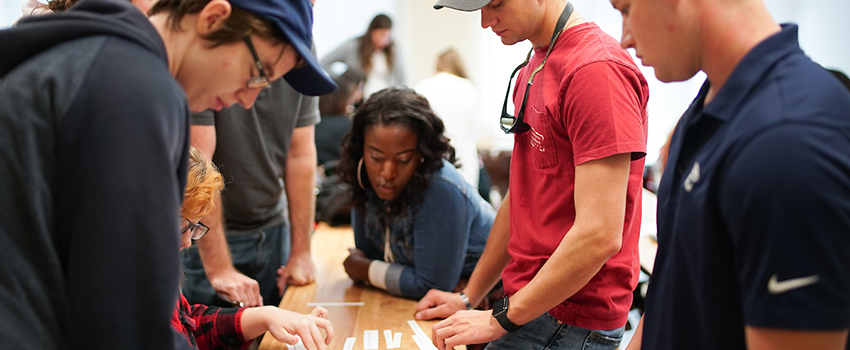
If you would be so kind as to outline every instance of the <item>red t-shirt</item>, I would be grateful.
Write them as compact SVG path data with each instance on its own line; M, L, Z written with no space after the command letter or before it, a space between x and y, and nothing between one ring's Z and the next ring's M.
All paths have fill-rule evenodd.
M628 186L622 247L582 289L548 313L567 324L590 329L616 329L625 324L637 281L639 265L637 246L640 225L642 177L647 136L647 112L648 90L647 83L631 58L618 42L592 23L585 23L568 29L559 37L543 69L535 77L528 99L524 119L532 128L528 132L516 135L510 174L510 238L508 249L512 259L502 275L506 292L510 296L528 283L552 254L574 223L576 214L574 192L575 166L593 160L624 153L633 153ZM537 48L529 64L520 72L514 97L515 107L520 109L529 73L540 64L549 47Z

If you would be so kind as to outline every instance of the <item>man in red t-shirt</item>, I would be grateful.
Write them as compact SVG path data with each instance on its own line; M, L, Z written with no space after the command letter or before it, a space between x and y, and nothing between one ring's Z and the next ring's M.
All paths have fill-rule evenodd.
M595 24L586 21L562 0L439 0L434 8L448 7L468 11L481 10L483 28L491 27L507 46L527 39L533 43L533 56L519 73L514 94L515 118L503 112L502 128L516 135L511 167L510 194L498 214L484 252L463 293L449 293L432 290L418 303L416 319L449 318L434 325L433 341L441 350L462 344L489 343L488 349L550 348L569 349L615 349L621 340L639 270L637 246L640 225L642 176L647 134L648 85L629 55ZM507 296L495 304L494 311L465 311L480 303L501 277Z

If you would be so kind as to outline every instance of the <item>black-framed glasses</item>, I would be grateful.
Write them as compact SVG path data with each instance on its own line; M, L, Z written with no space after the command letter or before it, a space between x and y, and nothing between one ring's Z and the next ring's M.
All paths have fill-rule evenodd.
M506 133L513 133L518 134L526 132L530 129L530 125L523 121L527 101L529 94L535 75L542 70L554 45L555 42L563 30L569 17L573 11L573 6L568 1L560 16L546 53L540 65L533 70L528 79L525 91L519 111L515 117L507 113L507 106L513 79L517 72L528 64L532 53L534 49L530 50L524 62L517 67L510 76L505 98L500 119L500 127Z
M266 74L262 64L252 42L250 36L245 36L243 39L252 55L259 73L259 76L254 77L248 80L246 84L247 88L252 89L265 89L269 88L270 84L270 80Z
M209 231L209 227L199 221L198 223L192 223L190 220L186 219L181 230L181 234L185 233L191 229L191 240L199 240Z

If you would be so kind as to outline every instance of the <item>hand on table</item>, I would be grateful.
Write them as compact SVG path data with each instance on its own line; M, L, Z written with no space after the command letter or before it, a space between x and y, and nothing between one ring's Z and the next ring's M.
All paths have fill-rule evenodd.
M450 317L434 325L432 329L432 338L436 347L441 350L451 349L459 345L488 343L499 338L507 333L493 316L491 311L463 310L455 313Z
M346 272L353 281L360 283L368 281L368 275L369 265L373 259L368 258L363 251L355 248L348 248L350 254L343 263Z
M259 285L257 281L241 273L234 268L231 268L212 276L208 276L211 285L219 294L233 302L241 302L246 306L250 307L263 305L263 300L260 292Z
M415 311L416 311L415 318L419 320L429 320L439 318L447 318L453 315L456 311L466 310L465 304L460 297L459 293L453 293L442 291L436 289L432 289L417 303Z
M302 253L298 254L293 254L285 266L281 266L277 271L278 276L277 281L278 291L282 297L283 292L288 284L295 285L305 285L315 281L316 269L311 254L307 253Z

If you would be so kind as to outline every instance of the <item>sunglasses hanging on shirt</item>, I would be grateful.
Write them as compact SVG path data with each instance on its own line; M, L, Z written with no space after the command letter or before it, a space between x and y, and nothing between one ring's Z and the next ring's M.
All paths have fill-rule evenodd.
M514 70L509 79L509 83L504 101L500 119L500 127L506 134L511 133L517 134L527 132L531 127L523 121L527 100L535 75L542 70L554 45L555 42L563 30L569 17L570 17L574 9L573 5L568 1L566 6L562 12L558 21L545 56L543 60L539 66L533 70L529 77L518 115L515 117L507 113L507 104L510 96L511 82L514 77L519 70L527 65L534 49L530 50L525 61Z

